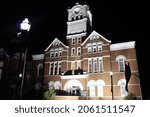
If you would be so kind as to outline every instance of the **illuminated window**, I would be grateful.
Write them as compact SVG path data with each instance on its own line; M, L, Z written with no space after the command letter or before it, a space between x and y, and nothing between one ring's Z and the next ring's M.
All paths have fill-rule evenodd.
M72 48L71 55L74 56L75 56L75 48Z
M89 80L87 85L89 90L89 96L94 97L96 94L95 90L95 86L96 84L94 80L90 80L90 82Z
M92 59L88 59L88 72L91 73L92 73Z
M94 58L93 60L93 64L94 72L98 72L98 67L97 58Z
M98 51L101 52L102 50L102 45L98 45Z
M72 44L75 44L75 38L72 39Z
M77 50L77 54L78 56L81 55L81 47L78 47Z
M90 45L88 48L88 53L91 53L92 51L92 47Z
M53 75L53 63L50 63L49 71L49 75Z
M118 63L118 67L120 72L124 72L125 70L125 62L126 58L124 56L120 55L118 56L117 56L116 60Z
M58 66L57 68L57 62L55 62L54 65L54 75L57 75L57 70Z
M60 81L56 81L54 84L55 90L57 90L61 89L61 85Z
M97 96L102 97L104 96L104 91L103 87L105 86L105 82L102 80L98 80L96 81L97 91Z
M93 52L97 52L97 48L95 44L93 47Z
M52 89L54 86L54 82L52 81L51 80L48 84L49 89Z
M78 44L79 43L81 43L81 38L79 36L77 39Z
M122 79L118 81L118 85L120 86L120 92L122 97L123 97L127 96L127 92L125 88L126 84L126 80L124 79Z
M55 52L55 57L59 56L58 55L58 52Z
M103 72L103 58L101 58L103 57L99 58L99 72Z
M119 67L119 71L122 72L124 72L125 71L124 62L123 58L120 58L118 62Z
M50 57L54 57L54 52L52 50L50 53Z
M58 65L58 72L60 76L61 74L61 62L59 62Z
M62 51L59 51L59 56L62 56Z

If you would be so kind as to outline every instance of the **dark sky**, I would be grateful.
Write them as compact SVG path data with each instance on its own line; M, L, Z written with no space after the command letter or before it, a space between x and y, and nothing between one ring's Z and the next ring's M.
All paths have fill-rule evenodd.
M84 5L85 1L87 5L89 5L91 12L93 16L93 29L109 40L112 40L112 43L130 41L136 41L137 55L139 68L142 87L143 95L145 99L150 93L149 88L150 90L150 79L148 75L148 67L149 69L148 62L149 58L148 51L148 38L149 22L148 18L149 16L148 3L145 3L144 0L140 0L135 2L131 2L131 0L128 0L117 2L105 0L53 0L55 1L49 0L11 0L13 1L8 0L4 0L1 4L0 11L1 12L0 17L0 45L6 48L11 47L10 42L16 38L19 31L20 31L19 26L22 20L27 17L31 23L31 28L29 34L30 43L29 46L29 52L34 54L43 52L45 50L55 37L59 38L63 42L65 42L65 38L67 30L66 28L67 26L66 21L67 23L67 11L68 7L72 8L71 7L77 2Z

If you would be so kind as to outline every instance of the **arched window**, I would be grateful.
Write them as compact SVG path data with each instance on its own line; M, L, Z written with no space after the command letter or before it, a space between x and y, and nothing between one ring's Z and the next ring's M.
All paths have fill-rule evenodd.
M74 17L72 17L71 20L74 21Z
M103 87L105 86L105 82L102 80L98 80L96 81L97 91L97 96L99 97L103 97L104 93Z
M40 64L38 64L37 71L37 77L42 77L43 75L43 66L40 62Z
M87 85L89 88L89 96L94 97L96 95L95 92L95 86L96 84L94 80L90 80L90 82L89 80Z
M76 20L78 20L79 19L77 15L75 19Z
M61 89L61 85L60 81L56 81L54 84L55 90Z
M54 82L52 81L51 80L48 84L49 89L55 88L54 87Z
M118 85L120 86L120 92L122 97L123 97L127 96L127 92L125 88L126 84L126 80L124 79L122 79L118 81Z
M124 56L120 55L118 56L117 56L116 60L118 63L118 67L120 72L124 72L125 70L125 62L126 58Z
M83 15L80 15L80 19L83 19Z

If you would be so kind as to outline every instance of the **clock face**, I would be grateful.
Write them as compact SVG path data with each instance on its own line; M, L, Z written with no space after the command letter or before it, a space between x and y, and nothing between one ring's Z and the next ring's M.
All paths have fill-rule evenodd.
M80 12L80 8L75 8L74 11L75 14L78 14Z

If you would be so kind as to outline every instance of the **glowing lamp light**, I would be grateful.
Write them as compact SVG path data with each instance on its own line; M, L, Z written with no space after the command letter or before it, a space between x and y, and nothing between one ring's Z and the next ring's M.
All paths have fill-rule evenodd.
M22 74L19 74L20 79L22 76Z
M29 18L25 18L20 25L21 30L24 30L29 31L31 26L31 24L28 19Z
M110 76L113 76L113 72L111 70L110 72Z

